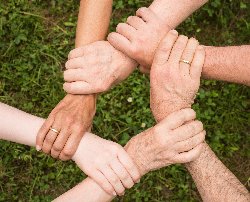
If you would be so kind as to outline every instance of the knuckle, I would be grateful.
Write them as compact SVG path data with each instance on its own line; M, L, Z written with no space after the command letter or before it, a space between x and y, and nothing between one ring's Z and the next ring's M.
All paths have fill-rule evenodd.
M122 181L124 181L128 179L129 177L130 176L126 173L122 173L120 177Z
M51 136L47 136L49 137L46 137L45 142L47 144L53 144L54 140L55 139Z
M63 149L63 145L59 144L54 144L52 148L53 150L57 151L61 151Z
M115 177L111 178L113 179L110 179L113 184L118 184L120 182L119 178Z
M66 148L62 151L65 157L66 155L68 157L73 155L74 154L74 150L71 148Z

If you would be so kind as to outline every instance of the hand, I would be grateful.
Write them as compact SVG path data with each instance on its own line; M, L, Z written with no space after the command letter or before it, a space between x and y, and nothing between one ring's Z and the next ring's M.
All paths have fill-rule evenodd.
M125 188L131 188L140 178L140 174L136 166L123 148L123 147L116 143L101 138L95 135L90 133L86 133L83 138L79 146L77 151L73 157L73 159L84 173L85 173L100 185L108 194L113 195L123 195Z
M52 157L61 159L62 160L69 160L73 156L84 133L89 130L92 124L93 117L95 113L96 105L95 96L91 95L87 96L80 96L66 95L64 99L53 109L48 118L43 125L39 131L37 136L36 143L37 150L42 150L47 154L51 153ZM58 134L50 129L51 128L55 129L60 133Z
M148 8L139 8L136 13L137 16L129 16L126 23L119 23L114 33L109 33L108 40L114 47L135 60L141 65L141 72L148 73L152 64L155 52L159 44L162 39L171 28L152 11Z
M79 48L72 50L69 55L69 60L66 64L66 69L67 69L64 73L65 84L64 85L64 89L67 93L74 94L90 94L103 92L108 90L114 85L120 82L128 77L133 71L137 65L135 61L126 56L122 52L118 51L106 41L99 41L89 45Z
M152 112L156 120L159 121L166 117L169 114L177 110L185 108L190 108L198 91L200 83L200 78L205 57L205 52L203 47L199 45L198 41L193 38L189 39L185 36L181 35L178 38L178 33L173 30L168 33L159 46L156 52L150 74L150 84L151 88L150 97L150 104ZM191 62L190 65L179 61L183 59Z
M203 124L199 121L193 121L196 115L193 109L182 109L171 114L155 126L137 135L130 140L125 147L126 150L136 164L139 169L141 176L153 170L162 168L172 164L179 163L186 163L194 160L198 158L202 151L202 143L205 138L205 132L203 129Z

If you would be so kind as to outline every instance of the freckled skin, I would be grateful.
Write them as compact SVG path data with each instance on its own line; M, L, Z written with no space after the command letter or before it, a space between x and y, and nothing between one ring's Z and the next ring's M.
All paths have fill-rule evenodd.
M219 47L205 47L206 56L205 63L203 69L202 76L205 78L221 80L238 83L250 86L250 60L249 62L250 54L250 45L245 45L241 46L237 46Z

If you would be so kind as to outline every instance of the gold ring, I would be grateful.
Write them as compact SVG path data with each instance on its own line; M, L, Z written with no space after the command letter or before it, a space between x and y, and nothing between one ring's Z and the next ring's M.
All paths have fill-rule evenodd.
M51 127L50 126L50 130L58 134L60 134L58 133L60 132L55 129Z
M191 62L187 60L183 59L181 59L180 62L187 63L185 64L191 65Z

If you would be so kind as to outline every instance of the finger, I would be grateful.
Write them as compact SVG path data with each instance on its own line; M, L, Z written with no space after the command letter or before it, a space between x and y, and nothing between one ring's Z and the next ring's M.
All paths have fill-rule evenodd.
M174 129L179 127L184 124L184 123L195 119L196 118L196 114L194 110L190 108L185 108L187 109L182 109L178 111L174 112L169 115L161 122L159 123L166 124L167 128L170 129Z
M64 80L67 82L82 81L86 82L88 78L90 78L91 77L87 71L89 70L77 69L69 69L65 71L64 72Z
M169 58L169 62L173 64L174 64L178 63L179 65L179 61L181 60L181 57L186 46L188 41L188 37L184 36L185 35L180 35L176 41L174 45Z
M102 166L99 170L102 172L109 182L113 187L114 188L116 193L119 195L123 195L123 194L125 190L125 189L121 182L119 178L112 169L112 168L106 165Z
M86 62L84 57L76 57L78 58L74 58L69 60L65 63L65 68L68 69L73 69L84 68L85 66L85 62Z
M193 149L187 152L184 152L177 155L175 157L173 160L177 163L187 163L192 161L198 158L202 152L203 151L204 143L202 143L200 144Z
M106 178L99 170L95 170L93 173L92 171L93 175L92 173L90 177L104 190L104 191L111 195L116 196L116 193L113 187Z
M118 158L119 160L126 169L132 178L135 183L138 183L140 179L141 176L139 171L137 167L136 166L133 161L126 152L125 150L121 150L118 154Z
M73 132L69 137L62 151L59 156L59 159L64 160L62 161L70 160L75 153L78 147L82 137L82 134L78 134Z
M68 59L71 60L71 59L81 57L91 52L92 50L93 52L92 44L88 44L90 45L86 45L82 47L81 47L71 50L69 54L68 55Z
M39 151L42 149L42 146L45 138L50 129L50 128L54 121L54 116L52 116L50 115L46 121L44 123L41 128L40 128L36 137L36 150Z
M188 40L187 45L183 53L181 58L182 60L186 60L190 62L191 63L193 59L195 52L196 48L198 47L199 43L196 39L192 38ZM179 68L180 66L180 71L181 71L183 75L188 76L190 75L190 65L192 64L187 64L183 62L180 62Z
M146 24L142 19L136 16L129 16L127 19L127 24L128 24L138 30L138 29L142 29Z
M195 52L195 53L190 69L190 74L191 78L195 80L199 80L201 76L202 69L204 64L205 56L205 50L203 46L199 45Z
M56 139L52 147L51 152L51 156L54 158L58 158L66 143L71 133L70 134L69 127L64 127L60 132L60 134Z
M130 175L118 159L115 160L110 163L110 166L115 173L119 178L125 188L131 188L134 184L133 180Z
M173 136L175 136L177 141L183 141L188 139L194 136L202 131L203 131L203 125L201 121L196 120L187 123L179 127L172 131Z
M127 39L131 41L135 36L136 34L136 29L133 27L125 23L119 23L116 28L116 32L122 35L127 38Z
M109 34L107 38L111 45L116 49L120 51L129 56L131 56L132 49L132 45L131 43L127 38L120 34L115 32L113 32Z
M47 154L49 154L51 150L52 146L58 135L60 135L61 125L61 120L62 120L60 116L57 116L54 123L52 124L51 128L47 134L44 140L42 147L43 152ZM54 129L55 131L51 130ZM59 132L56 132L57 131Z
M169 57L170 54L173 46L178 37L178 32L175 30L171 30L164 38L161 42L158 48L157 48L153 63L153 64L157 64L161 66L162 68L166 68L160 65L163 65L168 61ZM154 67L154 66L155 65L151 66Z
M189 151L194 148L200 144L205 140L205 137L206 133L204 129L203 131L188 139L177 143L176 146L178 152L184 152Z
M77 82L65 83L63 84L63 88L67 93L72 94L92 94L97 93L97 90L92 87L89 83L82 81L75 81Z
M150 8L143 7L141 8L140 8L136 11L136 15L139 17L140 17L146 22L150 22L154 21L157 17L154 12L149 9Z

